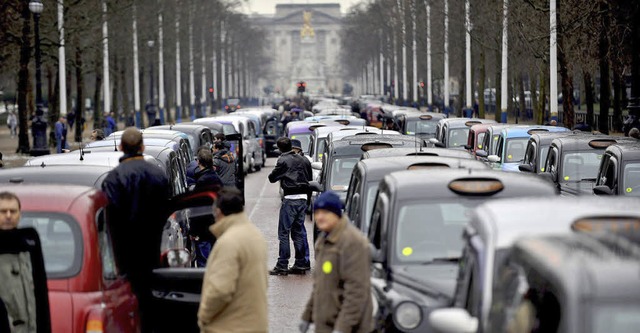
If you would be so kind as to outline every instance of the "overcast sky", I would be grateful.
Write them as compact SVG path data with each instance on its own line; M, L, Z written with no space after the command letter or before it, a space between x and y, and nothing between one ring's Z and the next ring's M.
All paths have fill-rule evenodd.
M244 12L248 14L255 12L262 14L271 14L275 13L275 8L276 4L284 3L287 4L293 3L295 4L318 3L340 3L342 12L345 14L352 5L364 1L362 0L248 0L248 5L244 5L243 13Z

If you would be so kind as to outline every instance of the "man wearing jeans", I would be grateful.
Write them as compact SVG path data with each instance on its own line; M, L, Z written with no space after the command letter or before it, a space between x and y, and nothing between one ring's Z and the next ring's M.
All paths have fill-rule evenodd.
M307 205L307 198L309 191L309 182L312 178L311 164L308 159L292 151L292 144L290 139L285 136L277 140L278 149L283 153L278 160L274 169L268 177L271 184L279 180L284 196L280 211L278 231L279 243L279 257L276 266L269 272L272 275L303 274L310 269L309 252L306 230L304 224ZM289 269L290 247L289 234L293 240L295 252L295 261L293 266Z

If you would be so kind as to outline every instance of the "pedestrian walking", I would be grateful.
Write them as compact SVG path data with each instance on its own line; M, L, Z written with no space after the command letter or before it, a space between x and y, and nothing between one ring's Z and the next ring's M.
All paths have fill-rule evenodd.
M271 275L303 274L310 269L309 248L304 221L306 216L307 198L310 191L309 184L312 178L311 164L307 158L297 154L292 149L291 139L283 137L277 140L277 147L282 153L268 178L271 183L279 182L284 194L280 210L278 230L279 246L279 256L276 266L270 271ZM293 240L295 252L295 261L292 267L288 267L290 256L290 243L289 236Z
M113 112L105 112L104 115L105 118L103 131L105 136L105 137L110 135L111 134L116 131L117 127L117 123L113 117Z
M142 332L151 332L153 325L153 313L151 288L150 283L153 269L160 265L160 257L161 237L168 213L162 208L167 207L170 192L169 181L163 170L144 160L143 155L144 147L142 134L137 128L129 127L122 134L119 148L124 154L119 161L119 165L110 172L103 182L102 187L109 200L111 213L110 226L116 259L120 270L127 275L139 303Z
M55 124L56 151L56 153L61 153L69 148L67 141L67 123L66 116L60 116L58 121Z
M373 331L371 290L370 281L370 262L369 241L348 220L342 212L343 206L339 197L335 192L327 191L318 196L314 203L314 217L318 228L322 231L315 245L315 254L316 266L313 273L314 280L313 289L300 323L299 328L301 333L306 333L311 323L315 323L315 332L320 333L343 332L357 332L368 333Z
M198 313L198 322L201 332L209 333L218 332L268 332L267 291L267 244L262 234L243 211L243 197L237 189L222 189L214 205L215 223L208 229L218 239L207 261Z
M236 187L236 162L233 154L228 151L223 141L216 141L213 146L213 168L220 178L224 187Z
M15 138L16 134L17 136L17 131L18 121L17 117L13 111L12 111L8 114L7 121L7 125L10 130L11 138Z

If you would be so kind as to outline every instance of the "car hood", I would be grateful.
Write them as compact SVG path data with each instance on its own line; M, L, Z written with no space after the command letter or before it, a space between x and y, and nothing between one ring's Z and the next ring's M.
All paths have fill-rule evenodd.
M586 181L581 182L565 182L559 183L560 191L561 196L568 196L589 195L593 195L593 188L596 182Z
M73 331L73 307L71 294L67 292L48 292L49 300L52 333L64 333Z
M394 280L399 283L406 285L414 289L430 294L439 294L450 299L452 298L455 291L456 280L458 271L458 263L438 263L423 265L413 265L399 266L393 270Z

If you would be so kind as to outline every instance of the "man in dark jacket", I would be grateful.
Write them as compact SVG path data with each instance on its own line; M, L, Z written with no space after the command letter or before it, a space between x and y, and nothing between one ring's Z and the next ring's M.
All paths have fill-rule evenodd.
M221 179L216 172L213 167L213 156L211 151L207 147L203 147L199 149L197 159L198 167L195 172L194 176L195 180L195 190L212 189L210 190L218 191L223 185Z
M236 162L233 155L227 149L222 141L214 142L213 151L213 168L219 176L222 182L223 186L228 187L236 187Z
M279 257L275 268L270 271L271 275L303 274L310 269L309 252L306 230L304 224L309 190L309 182L312 178L311 164L307 158L293 152L291 140L285 136L277 140L278 149L283 153L278 159L274 169L268 177L271 183L278 181L285 195L281 205L278 230L279 244ZM288 264L290 257L289 234L293 240L295 251L295 264L289 269Z
M122 133L119 149L125 153L120 159L120 164L109 173L102 184L102 188L109 200L111 214L109 220L109 225L112 236L117 261L122 272L128 276L139 302L142 331L147 332L152 331L152 297L150 285L152 270L160 264L160 252L162 231L166 221L168 213L163 208L168 206L168 201L170 190L168 178L162 169L145 161L142 154L144 150L142 134L139 130L133 127L129 127Z

